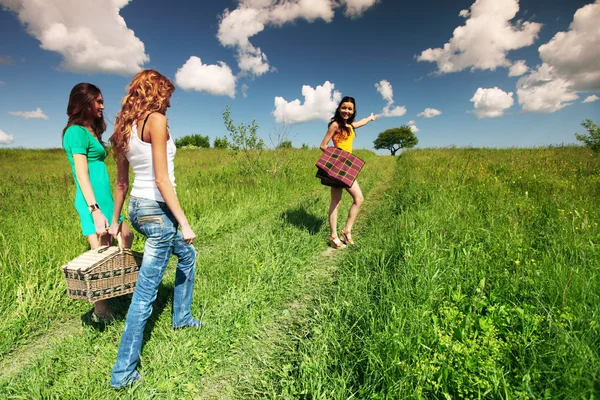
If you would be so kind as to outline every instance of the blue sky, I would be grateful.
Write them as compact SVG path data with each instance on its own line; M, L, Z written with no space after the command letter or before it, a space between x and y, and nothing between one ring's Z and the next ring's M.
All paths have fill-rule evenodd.
M382 117L358 131L355 147L371 149L378 132L394 127L412 125L422 147L526 147L576 143L573 132L584 132L580 124L586 117L600 123L600 0L466 0L403 2L388 0L247 0L232 1L82 0L0 0L0 147L60 148L69 91L77 82L88 81L100 86L105 99L108 138L126 86L134 74L142 68L155 68L173 80L177 86L167 115L174 138L197 133L212 138L226 136L221 113L229 104L235 123L249 123L254 117L260 126L259 134L267 142L286 126L294 146L318 146L325 132L328 120L342 95L351 95L357 99L358 119L374 112Z

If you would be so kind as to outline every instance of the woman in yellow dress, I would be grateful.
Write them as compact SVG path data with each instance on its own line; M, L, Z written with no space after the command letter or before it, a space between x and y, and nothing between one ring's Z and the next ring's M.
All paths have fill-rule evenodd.
M365 125L371 121L374 121L379 117L371 113L371 115L358 121L354 121L356 114L356 103L353 97L346 96L342 98L328 126L328 129L320 145L320 150L325 151L331 139L334 146L352 154L352 146L355 136L355 130ZM344 228L340 231L341 241L337 231L338 210L340 205L343 192L341 187L331 187L331 199L329 211L329 216L330 234L329 241L332 247L339 249L345 248L347 244L354 244L351 233L353 225L364 199L364 198L357 180L355 180L352 186L346 189L353 199Z

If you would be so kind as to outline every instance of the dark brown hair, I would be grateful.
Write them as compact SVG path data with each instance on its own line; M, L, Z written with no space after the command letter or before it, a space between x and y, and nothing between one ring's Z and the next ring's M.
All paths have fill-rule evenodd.
M101 93L100 89L96 86L90 83L81 82L74 86L70 93L67 109L68 121L62 133L63 137L67 129L72 125L80 125L85 126L87 122L90 122L93 132L97 137L100 142L104 144L101 138L106 129L106 123L103 117L91 117L91 113L94 102Z
M355 118L357 112L356 107L355 98L348 96L344 96L336 109L335 113L330 122L328 126L332 124L333 122L337 122L339 127L339 131L335 134L340 134L345 138L349 136L351 131L347 128L346 124L352 124ZM354 113L345 123L340 113L340 109L341 105L346 102L349 102L353 104L354 108Z

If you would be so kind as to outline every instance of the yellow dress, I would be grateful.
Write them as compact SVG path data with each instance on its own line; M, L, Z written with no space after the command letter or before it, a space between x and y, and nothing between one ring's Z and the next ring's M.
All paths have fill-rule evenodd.
M351 134L344 138L341 134L334 134L332 138L334 146L343 150L349 153L352 153L352 149L353 141L355 137L355 132L352 126L348 125Z

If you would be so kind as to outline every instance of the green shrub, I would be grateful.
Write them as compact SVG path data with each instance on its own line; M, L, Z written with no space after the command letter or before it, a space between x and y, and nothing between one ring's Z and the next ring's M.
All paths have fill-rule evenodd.
M177 148L186 147L191 147L210 148L210 144L209 137L197 134L187 135L182 137L175 140L175 144Z

